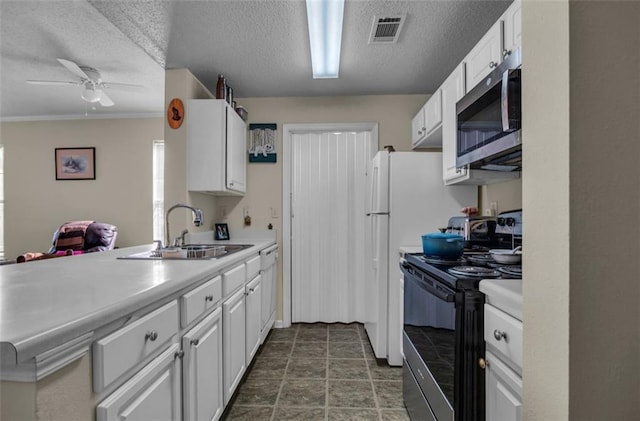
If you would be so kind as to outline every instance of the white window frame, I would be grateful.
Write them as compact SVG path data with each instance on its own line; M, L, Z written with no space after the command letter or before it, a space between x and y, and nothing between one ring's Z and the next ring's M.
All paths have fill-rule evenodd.
M153 154L152 163L153 173L152 177L153 207L153 240L163 240L164 236L164 140L154 140L152 154Z

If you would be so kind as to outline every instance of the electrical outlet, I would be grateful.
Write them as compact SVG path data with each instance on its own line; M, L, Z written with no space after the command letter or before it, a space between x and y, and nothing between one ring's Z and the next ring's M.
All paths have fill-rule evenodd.
M271 218L273 219L277 219L278 217L278 211L277 209L272 207L271 209L270 207L271 214Z
M225 206L220 206L219 209L219 217L222 219L226 219L227 217L227 207Z
M498 212L498 202L496 201L492 202L490 202L490 208L493 216L496 216Z

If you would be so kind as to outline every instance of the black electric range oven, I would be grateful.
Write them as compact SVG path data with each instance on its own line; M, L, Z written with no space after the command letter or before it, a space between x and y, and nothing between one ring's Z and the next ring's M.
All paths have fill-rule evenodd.
M454 261L433 259L420 254L407 254L400 265L404 275L403 382L403 399L412 420L456 420L483 421L485 417L485 384L484 371L478 366L479 359L484 356L484 296L478 289L480 280L491 278L521 278L520 266L497 265L486 253L465 253L464 257Z

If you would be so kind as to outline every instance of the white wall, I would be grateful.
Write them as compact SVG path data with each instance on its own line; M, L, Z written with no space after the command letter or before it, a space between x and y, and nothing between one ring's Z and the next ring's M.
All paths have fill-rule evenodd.
M503 212L522 208L522 178L513 180L484 186L481 187L480 192L481 201L480 206L481 213L484 214L489 209L492 202L497 203L497 212ZM524 224L522 229L526 230L526 224Z
M161 117L140 119L118 119L21 122L6 122L1 125L1 142L5 147L5 249L7 258L14 258L27 251L45 252L49 249L54 231L63 223L70 220L95 220L111 223L118 227L117 246L121 247L152 242L152 141L164 137ZM55 176L54 151L58 147L96 147L96 180L56 181Z
M523 1L523 127L523 149L524 159L523 194L524 216L527 226L524 248L524 342L523 346L524 420L636 420L640 411L640 327L640 263L640 189L637 184L640 179L640 125L640 2L555 0L547 2Z
M218 198L218 207L225 206L228 213L226 220L217 212L216 221L229 223L231 237L236 232L245 229L243 222L243 211L246 207L252 219L252 225L246 228L265 230L270 222L277 231L278 244L282 247L282 125L286 123L334 123L357 122L378 122L380 147L391 144L399 151L411 151L411 119L429 97L425 95L388 95L384 96L260 98L241 98L236 100L247 109L250 115L247 123L278 123L277 163L247 163L248 181L247 193L243 198L225 197ZM282 258L278 264L278 319L282 319ZM272 218L272 208L275 212L276 217Z

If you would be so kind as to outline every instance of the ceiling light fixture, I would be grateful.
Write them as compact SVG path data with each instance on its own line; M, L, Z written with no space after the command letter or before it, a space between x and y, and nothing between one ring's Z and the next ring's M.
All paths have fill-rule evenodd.
M344 7L344 0L306 0L308 24L313 75L313 79L338 78L340 57Z
M84 89L81 94L81 98L88 102L93 103L98 102L100 99L102 91L99 89L95 89L94 86L90 85L91 84L86 84Z

